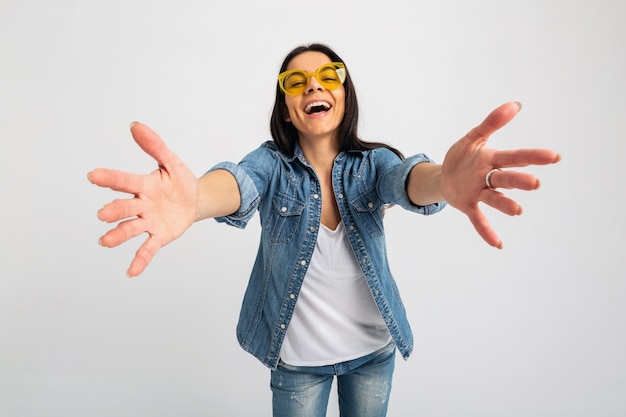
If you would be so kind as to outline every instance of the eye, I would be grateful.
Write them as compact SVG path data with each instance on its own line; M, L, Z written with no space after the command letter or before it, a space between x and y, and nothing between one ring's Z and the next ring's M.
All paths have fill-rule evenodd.
M320 71L320 77L325 80L335 80L337 79L337 75L334 69L335 68L326 67Z
M321 81L326 82L335 83L340 82L336 71L335 68L328 66L330 67L325 67L321 69L320 68L319 74Z
M306 85L306 77L304 74L300 73L295 73L290 75L284 80L284 84L286 88L291 88L300 87L304 85Z

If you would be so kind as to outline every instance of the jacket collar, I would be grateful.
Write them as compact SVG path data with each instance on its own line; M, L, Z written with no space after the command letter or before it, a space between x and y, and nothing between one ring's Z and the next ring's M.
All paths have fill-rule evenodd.
M281 152L279 152L282 159L286 162L291 162L297 159L301 162L306 166L311 166L306 159L298 141L297 140L294 147L294 151L293 155L287 155ZM364 154L369 151L363 150L350 150L349 153L353 153L354 152ZM338 155L336 159L338 160L344 158L346 153L342 151Z

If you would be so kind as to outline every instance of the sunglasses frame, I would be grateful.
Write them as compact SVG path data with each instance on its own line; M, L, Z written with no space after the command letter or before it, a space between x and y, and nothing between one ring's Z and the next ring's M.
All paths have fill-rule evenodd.
M297 69L288 70L283 72L278 75L278 80L280 88L284 93L293 96L302 95L310 82L311 77L315 76L317 80L324 88L331 89L336 89L344 83L347 76L345 66L345 64L341 62L330 62L319 67L313 72L308 72L303 70ZM289 92L284 86L284 82L287 78L287 77L295 73L300 73L305 75L306 79L306 84L301 88L297 88L298 92ZM335 85L329 86L320 76L320 71L327 69L329 67L333 69L337 75L340 81L339 85Z

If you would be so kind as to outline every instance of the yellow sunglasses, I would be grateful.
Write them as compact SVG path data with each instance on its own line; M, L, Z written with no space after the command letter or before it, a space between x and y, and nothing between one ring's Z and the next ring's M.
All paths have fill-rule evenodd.
M278 75L279 86L283 92L289 95L295 96L303 94L309 83L311 76L315 76L318 82L326 89L335 89L342 85L346 78L346 74L345 65L340 62L332 62L319 67L316 71L312 72L296 69L286 71Z

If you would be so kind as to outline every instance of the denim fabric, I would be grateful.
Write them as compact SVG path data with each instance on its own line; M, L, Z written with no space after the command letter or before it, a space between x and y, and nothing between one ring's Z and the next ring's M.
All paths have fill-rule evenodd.
M293 157L280 153L272 141L268 141L242 159L238 164L224 161L210 170L223 169L230 171L237 180L242 202L236 213L215 219L242 229L258 210L262 229L259 248L242 304L237 330L237 338L242 348L253 355L271 369L276 369L282 345L316 241L321 218L322 204L321 187L315 173L297 145ZM402 160L385 147L368 151L341 152L335 160L332 175L334 193L352 248L364 274L373 297L399 351L406 360L413 349L413 337L399 293L388 264L383 225L383 210L386 204L395 204L412 211L426 215L438 212L446 203L439 203L426 206L415 206L409 200L405 185L408 174L414 165L424 162L432 162L426 155L420 154Z
M271 387L273 394L273 417L322 417L326 415L330 391L334 377L337 376L337 384L340 414L343 417L385 417L387 410L395 362L395 346L392 342L383 348L365 357L329 366L300 367L284 364L281 360L276 370L271 372Z

